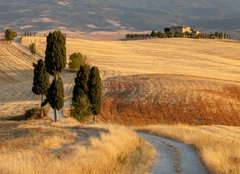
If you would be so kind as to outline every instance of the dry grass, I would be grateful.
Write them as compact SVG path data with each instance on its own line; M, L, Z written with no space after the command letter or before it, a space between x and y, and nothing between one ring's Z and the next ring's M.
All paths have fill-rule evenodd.
M88 55L90 63L100 67L104 81L103 88L104 92L103 111L102 117L104 121L111 121L130 125L134 124L159 123L179 122L191 124L217 124L240 125L240 120L238 115L239 109L239 72L240 74L239 66L240 44L236 42L213 40L168 39L158 39L139 41L95 41L76 39L67 39L67 54L80 51L84 54ZM26 108L36 106L39 100L31 91L32 77L32 70L31 63L32 57L15 45L3 44L0 47L0 57L3 57L2 62L9 70L4 70L0 80L1 91L0 96L0 116L17 115L22 114ZM66 71L61 74L65 84L65 95L68 99L71 93L75 74ZM45 39L42 37L23 37L23 44L27 46L30 42L37 42L38 52L44 56L45 44ZM25 67L19 67L18 62L20 57L23 58ZM8 76L14 77L10 83L6 81ZM28 77L22 75L23 72L31 73ZM20 82L16 79L24 77Z
M239 150L240 144L240 127L222 126L196 126L196 127L184 125L156 125L154 126L147 126L141 129L149 131L153 133L172 138L177 139L191 145L195 146L198 150L201 157L204 162L209 168L213 173L222 174L240 174L240 148Z
M40 174L44 173L59 174L57 173L72 174L78 173L85 174L94 173L98 174L105 173L141 173L148 172L151 161L150 156L154 156L154 152L151 146L140 140L132 130L125 127L110 125L82 126L75 122L72 121L68 122L76 126L69 127L68 124L59 123L55 124L44 121L29 121L24 124L9 122L5 122L1 123L7 128L7 136L1 140L0 147L0 174ZM4 130L0 130L0 133L4 134ZM138 168L142 171L137 170Z
M159 39L139 41L95 41L76 39L69 39L67 41L67 54L69 55L74 52L81 52L89 57L90 63L99 66L105 76L111 76L145 74L176 74L196 76L228 80L239 81L239 76L240 72L239 68L240 64L239 60L240 50L240 43L211 40L172 39ZM39 53L44 56L46 41L44 37L24 37L22 41L23 45L29 45L29 43L36 42Z

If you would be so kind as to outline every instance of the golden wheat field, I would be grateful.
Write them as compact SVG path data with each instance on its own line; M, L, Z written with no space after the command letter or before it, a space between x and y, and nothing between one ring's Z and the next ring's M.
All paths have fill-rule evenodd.
M169 39L157 39L141 41L95 41L75 39L67 39L67 54L69 55L74 52L80 52L87 55L90 64L99 66L103 79L103 110L99 118L100 121L118 123L128 125L140 125L162 123L170 124L175 123L185 123L195 125L217 124L228 125L240 125L240 94L240 61L240 43L233 41L211 40ZM3 122L0 132L6 138L0 146L1 160L5 167L1 168L1 173L13 173L19 169L25 173L42 173L48 171L54 173L64 170L63 165L68 163L73 151L78 153L74 156L76 162L69 171L75 171L82 154L90 163L81 163L83 168L77 168L82 172L101 170L106 172L114 170L108 167L109 159L126 163L114 149L105 148L117 142L124 142L117 146L124 152L131 153L125 145L131 146L133 149L139 146L139 141L131 130L117 127L107 128L110 133L95 134L94 130L90 134L96 138L86 138L87 134L83 129L81 134L85 135L84 142L80 142L81 146L75 144L76 138L81 140L81 136L75 131L71 132L74 127L70 128L57 125L48 124L43 126L38 122L29 127L29 122L22 124L12 122L8 123ZM151 126L144 129L163 135L172 137L193 145L198 149L202 158L207 166L216 173L239 173L239 127L221 126L199 126L195 127L180 125L175 126ZM38 61L26 49L15 43L11 44L0 42L0 116L21 115L27 108L31 108L39 103L39 98L31 92L33 72L32 63ZM37 51L43 58L46 43L44 37L22 37L22 44L26 46L33 42L37 44ZM64 82L66 99L71 97L75 74L66 70L61 74ZM92 155L103 155L104 166L99 166L95 169L90 167L91 159L86 152L91 152ZM51 158L45 159L40 153L33 161L33 150L39 139L41 143L37 151L47 155L51 154ZM17 151L13 162L9 161L9 154L19 146L21 151ZM53 135L54 140L50 142L42 137L40 133ZM133 140L113 138L117 135L127 137L129 133ZM8 166L17 165L17 161L21 162L21 168ZM26 148L24 143L27 138L31 143ZM54 151L60 147L68 147L63 151ZM50 165L58 161L57 167L52 169ZM91 143L90 149L86 148L85 143ZM31 161L31 165L25 162L23 158ZM37 171L33 168L37 163L39 167ZM98 154L100 150L107 154ZM5 133L8 126L10 132ZM20 137L15 140L15 134ZM96 128L86 127L87 130ZM21 133L16 134L15 130ZM126 170L131 171L131 169L121 169ZM12 138L8 136L13 134ZM98 129L103 128L101 125ZM67 140L64 135L68 136Z
M81 52L89 57L89 62L100 67L104 74L111 76L145 74L176 74L196 76L221 79L226 80L239 81L240 65L239 59L240 51L239 49L240 43L232 41L201 40L181 39L161 39L138 41L95 41L75 39L67 39L67 54L69 55L74 52ZM23 45L28 46L31 42L36 43L38 52L40 55L44 56L46 41L45 37L23 37L22 42Z
M104 94L103 109L101 116L102 121L111 121L130 125L134 124L163 123L171 123L212 124L240 125L239 110L239 93L240 89L239 82L239 66L240 44L236 41L208 40L174 39L157 39L141 41L94 41L68 38L67 41L67 54L69 55L74 52L80 52L87 55L90 64L99 66L102 73ZM28 67L21 68L29 75L24 79L19 82L16 80L9 85L5 81L6 75L1 76L2 81L5 83L1 85L2 94L0 94L1 102L1 111L0 115L19 114L27 107L37 99L31 92L32 71L31 62L36 60L28 53L24 52L16 45L10 45L2 44L1 48L2 56L14 61L5 63L9 70L5 69L2 73L20 78L23 72L18 66L14 66L20 57L31 61L27 63ZM22 44L26 46L33 42L37 44L37 52L44 57L45 46L46 42L44 37L22 37ZM70 96L75 75L66 71L61 74L65 83L65 96ZM5 47L9 47L10 52L4 53Z
M240 128L238 127L217 125L213 126L191 126L178 124L173 126L167 125L157 125L147 126L140 129L149 131L155 134L161 134L159 135L177 139L185 143L193 145L199 152L199 154L203 161L206 165L210 169L212 173L221 174L240 174L240 152L239 148L240 144Z

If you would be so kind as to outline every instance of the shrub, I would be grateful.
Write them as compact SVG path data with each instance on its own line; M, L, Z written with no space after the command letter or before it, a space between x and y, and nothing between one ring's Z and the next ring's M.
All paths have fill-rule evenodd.
M24 115L26 119L35 119L40 117L40 113L38 108L33 108L26 110Z
M84 96L81 96L77 102L73 102L71 112L71 116L78 120L78 121L83 122L84 122L90 117L91 113L91 105L87 96L86 95L82 95Z
M73 71L75 71L79 70L80 66L82 65L86 65L87 63L87 56L84 55L80 53L74 53L70 55L70 60L68 64L69 69Z

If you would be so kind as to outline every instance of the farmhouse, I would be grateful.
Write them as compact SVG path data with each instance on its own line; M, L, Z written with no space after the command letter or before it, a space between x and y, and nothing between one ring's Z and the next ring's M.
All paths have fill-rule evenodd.
M175 33L177 32L182 33L192 33L197 35L201 33L200 32L188 26L173 26L169 28L170 30L170 32Z

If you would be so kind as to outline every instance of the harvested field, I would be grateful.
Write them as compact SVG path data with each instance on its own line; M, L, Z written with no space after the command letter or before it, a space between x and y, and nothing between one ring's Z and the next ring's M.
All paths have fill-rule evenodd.
M236 82L218 80L188 76L174 75L138 75L133 76L110 78L104 82L104 96L103 111L101 115L102 119L106 121L116 121L119 123L130 125L139 125L161 123L183 123L199 125L204 124L215 124L240 125L240 99L240 84Z
M99 66L104 80L103 84L104 94L103 111L101 115L101 120L115 122L130 125L135 124L139 125L151 123L172 123L207 124L217 124L240 125L239 106L239 94L240 88L239 84L240 64L239 60L240 50L240 44L237 42L214 40L169 39L157 39L141 41L94 41L75 39L67 39L67 51L68 55L74 52L81 52L87 55L91 64ZM31 104L37 104L37 97L31 93L32 74L25 80L11 84L10 83L1 84L1 90L5 92L0 94L0 98L2 102L0 106L0 115L18 114L23 113L23 110ZM35 42L39 53L44 57L45 43L44 37L24 37L22 40L24 45ZM61 74L65 83L65 95L70 97L74 80L74 74L66 71ZM28 71L32 72L31 63L29 63ZM2 45L0 49L5 49L6 45ZM20 76L17 70L16 77Z
M105 76L119 76L126 75L149 74L177 74L221 79L226 80L239 81L240 67L239 57L240 53L240 43L236 42L216 40L204 40L182 39L158 39L138 41L95 41L76 39L67 39L67 54L69 55L74 52L80 52L88 56L90 63L99 66ZM44 56L46 41L44 37L24 37L22 40L22 44L26 46L33 42L36 43L40 55Z

